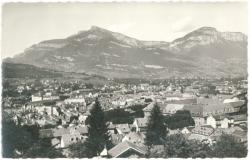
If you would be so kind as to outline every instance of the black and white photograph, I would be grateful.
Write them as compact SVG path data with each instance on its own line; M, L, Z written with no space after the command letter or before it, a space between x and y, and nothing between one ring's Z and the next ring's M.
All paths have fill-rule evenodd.
M1 8L1 72L1 157L14 159L37 158L65 158L69 159L80 158L246 158L248 154L248 18L248 0L215 2L205 1L200 2L182 1L108 2L93 1L83 2L3 2Z

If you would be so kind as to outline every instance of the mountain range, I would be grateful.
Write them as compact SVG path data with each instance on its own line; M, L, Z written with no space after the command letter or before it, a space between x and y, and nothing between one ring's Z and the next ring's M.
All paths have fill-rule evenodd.
M188 78L199 77L205 77L216 78L229 76L234 77L245 76L247 73L247 36L239 32L221 32L211 27L203 27L193 31L171 42L157 41L143 41L129 37L120 33L110 31L93 25L89 30L83 31L63 39L55 39L43 41L28 48L24 52L17 55L12 58L7 58L3 61L10 63L18 63L27 64L59 71L74 72L92 74L104 76L110 78L159 78L182 77Z

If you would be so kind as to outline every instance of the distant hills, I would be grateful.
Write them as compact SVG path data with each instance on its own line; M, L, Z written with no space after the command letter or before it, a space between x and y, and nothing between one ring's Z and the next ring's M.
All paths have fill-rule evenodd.
M159 78L182 77L208 77L212 78L219 77L232 77L245 76L247 73L247 36L239 32L220 32L211 27L203 27L187 34L183 37L177 39L171 42L155 41L143 41L133 38L95 26L92 26L89 30L80 32L64 39L56 39L44 41L34 45L27 49L22 53L12 58L8 58L3 61L13 63L30 64L36 66L60 71L84 73L104 76L110 78Z
M63 75L54 71L46 69L33 66L31 65L23 64L5 63L5 61L2 65L2 69L3 73L2 74L3 78L35 78L53 78L62 77Z

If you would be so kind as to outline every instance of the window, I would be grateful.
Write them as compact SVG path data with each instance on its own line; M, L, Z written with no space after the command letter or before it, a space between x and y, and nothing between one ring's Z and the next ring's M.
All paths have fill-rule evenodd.
M76 141L78 141L78 137L76 137Z
M71 141L75 140L73 139L75 138L71 138Z

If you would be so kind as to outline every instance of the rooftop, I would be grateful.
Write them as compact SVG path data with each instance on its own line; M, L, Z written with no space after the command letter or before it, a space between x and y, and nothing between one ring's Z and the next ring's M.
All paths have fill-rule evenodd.
M140 147L134 144L127 141L123 141L125 142L120 143L109 150L108 153L109 155L115 158L119 157L120 155L124 153L130 149L132 149L137 152L144 155L146 154L146 148L142 147Z

